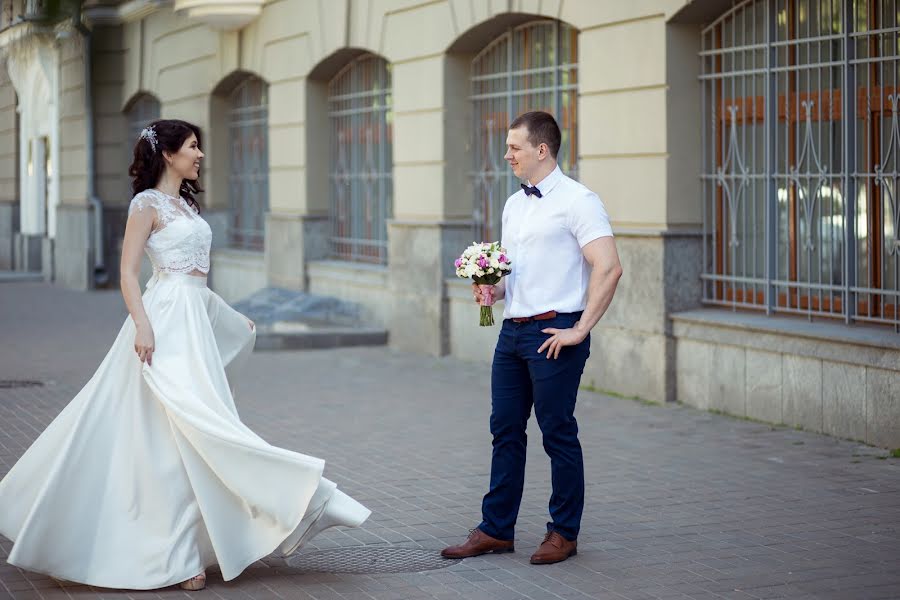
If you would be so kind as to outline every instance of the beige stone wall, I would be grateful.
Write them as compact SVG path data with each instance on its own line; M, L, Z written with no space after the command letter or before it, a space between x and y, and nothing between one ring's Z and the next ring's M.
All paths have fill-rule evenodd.
M18 189L18 159L19 134L17 123L16 94L4 63L0 60L0 270L12 269L15 261L14 248L18 231L19 194Z
M683 1L599 2L594 0L486 2L474 3L461 0L386 1L374 4L361 0L344 3L284 0L266 4L259 18L238 32L218 32L165 10L124 26L124 103L140 91L149 90L161 99L164 116L195 120L209 137L208 200L214 206L225 193L216 140L222 127L215 127L211 98L218 84L237 71L256 74L270 84L271 205L273 212L289 214L322 214L328 209L322 185L310 182L307 164L314 146L307 130L322 123L321 105L312 116L307 106L308 78L322 80L338 70L340 62L316 73L329 58L349 48L376 53L393 64L395 159L395 216L401 219L470 218L469 200L442 193L446 161L458 160L444 142L450 132L445 126L449 104L461 95L445 86L456 86L468 75L444 57L447 50L464 33L498 19L497 34L504 30L503 20L510 12L560 19L582 30L583 62L592 68L582 68L582 151L587 183L613 199L611 207L621 223L665 224L665 185L662 190L630 189L631 174L650 168L662 176L638 178L643 181L664 181L665 123L665 64L658 59L665 45L665 20ZM650 205L635 216L633 198L644 198ZM624 119L609 124L610 110L618 108ZM611 56L626 56L627 64L617 63ZM423 197L422 188L438 192Z
M124 209L130 199L130 181L126 172L131 161L132 141L127 139L127 121L123 110L123 86L126 76L124 61L123 32L121 27L99 27L94 29L92 42L93 66L92 76L94 99L96 193L106 207L118 206Z
M307 171L310 154L321 148L322 105L315 105L312 115L306 102L318 100L307 78L320 81L335 73L340 63L316 73L329 58L348 48L380 54L393 64L395 157L395 217L406 220L470 219L470 200L447 192L465 179L458 176L469 168L464 140L455 138L462 129L445 127L448 121L467 109L457 101L466 96L467 71L444 54L465 32L496 19L498 34L510 12L561 19L582 30L583 62L592 68L582 68L582 147L585 181L609 198L613 214L620 223L665 224L665 67L660 59L665 42L664 19L684 2L674 1L614 2L589 0L488 2L394 0L374 4L361 0L344 3L284 0L266 4L259 18L238 32L217 32L198 22L182 19L166 9L124 26L123 55L117 58L124 66L120 110L138 91L149 90L161 99L163 116L197 121L207 136L208 159L205 174L208 204L220 207L226 194L223 128L217 121L213 95L218 84L237 71L256 74L270 84L270 203L273 213L317 216L327 212L327 186L321 183L323 173ZM611 110L618 110L623 118L610 122ZM660 177L633 176L648 170ZM638 180L656 188L631 185ZM446 169L447 164L459 163L458 168ZM423 196L421 189L435 190Z
M117 95L119 112L125 110L129 102L142 92L148 92L159 98L162 117L183 119L198 125L205 137L204 142L207 158L203 173L203 180L208 192L202 199L207 206L216 206L217 198L224 198L225 190L217 188L213 183L225 176L224 168L215 169L222 150L216 152L216 139L212 136L210 95L223 76L223 62L228 59L221 50L222 36L202 24L186 21L167 9L158 11L139 21L127 23L122 26L122 53L119 59L124 67L121 93ZM134 141L123 145L123 150Z
M16 105L16 93L7 73L5 63L0 60L0 203L13 203L19 201L17 185L18 176L17 155L19 142L18 137Z
M60 203L66 205L84 207L88 205L87 190L87 156L85 144L86 136L86 126L84 50L83 41L80 35L74 34L60 41L60 84L59 138L61 164L57 166L60 183Z

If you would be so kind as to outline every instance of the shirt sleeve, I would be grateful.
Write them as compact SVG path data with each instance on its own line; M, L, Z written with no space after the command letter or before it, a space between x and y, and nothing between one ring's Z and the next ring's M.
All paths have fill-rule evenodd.
M603 237L612 237L613 233L605 206L595 193L586 190L574 201L570 217L570 229L581 247L596 239Z

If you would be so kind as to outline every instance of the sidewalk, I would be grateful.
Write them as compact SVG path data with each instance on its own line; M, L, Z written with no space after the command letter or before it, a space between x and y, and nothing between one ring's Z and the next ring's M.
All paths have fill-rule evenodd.
M635 600L792 598L798 600L900 598L900 460L853 442L714 415L682 407L659 407L582 392L577 410L586 465L587 501L577 557L555 566L530 566L527 560L542 538L550 489L549 466L534 419L530 424L529 465L514 554L444 562L436 551L460 540L480 521L480 501L488 481L490 455L488 365L422 357L378 348L256 353L235 397L244 422L271 443L327 459L326 475L374 511L361 530L329 531L288 561L267 557L227 584L213 571L207 591L189 594L173 588L152 592L118 592L65 584L0 563L0 598L192 598L337 600L610 598ZM41 283L1 283L0 300L0 476L4 473L91 375L117 333L126 312L117 292L74 293ZM0 537L0 558L7 556L12 543ZM43 382L42 386L8 387L24 380Z

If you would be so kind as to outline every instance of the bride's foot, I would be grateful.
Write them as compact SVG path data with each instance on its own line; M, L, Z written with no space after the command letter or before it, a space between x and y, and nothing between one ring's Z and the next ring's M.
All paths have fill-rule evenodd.
M335 490L333 494L327 503L323 512L310 529L306 537L309 539L329 528L337 526L352 527L358 527L367 519L371 512L358 502L340 490Z
M335 526L358 527L367 519L371 512L358 502L342 492L336 489L310 526L304 532L301 537L288 547L284 554L286 556L296 551L314 537L325 530Z
M206 586L206 576L205 571L181 583L180 587L185 590L192 591L198 591L204 589Z

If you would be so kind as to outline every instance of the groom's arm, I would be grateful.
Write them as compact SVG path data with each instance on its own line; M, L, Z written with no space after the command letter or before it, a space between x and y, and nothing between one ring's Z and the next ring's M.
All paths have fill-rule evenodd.
M552 335L539 347L538 352L542 353L547 349L547 358L557 358L563 347L580 344L584 340L609 307L613 297L619 280L623 272L613 237L607 236L590 241L582 249L583 255L592 268L587 297L586 307L578 323L570 329L547 328L541 331Z
M609 236L596 239L585 245L582 251L585 258L592 268L588 291L586 306L581 318L574 329L582 334L582 341L604 315L612 300L619 280L623 272L615 244L614 237Z

